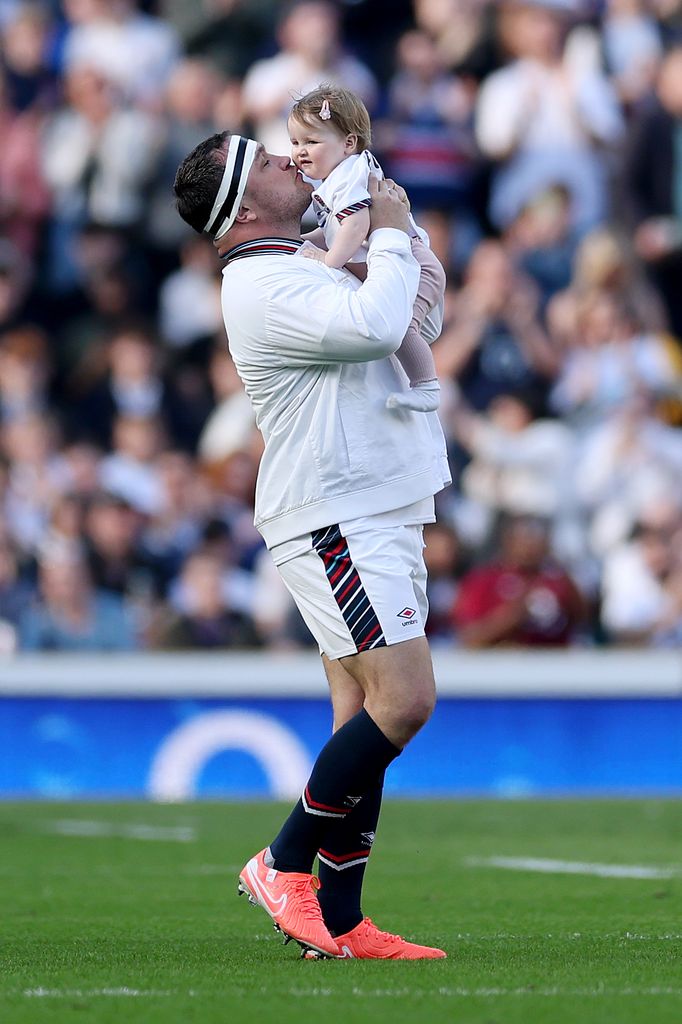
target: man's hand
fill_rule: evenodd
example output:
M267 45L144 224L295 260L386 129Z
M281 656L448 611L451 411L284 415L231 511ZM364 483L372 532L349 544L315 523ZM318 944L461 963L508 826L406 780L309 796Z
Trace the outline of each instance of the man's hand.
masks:
M385 180L370 178L368 187L372 203L370 210L370 231L382 228L394 228L409 234L410 226L408 212L408 205L401 196L406 198L403 190Z
M409 212L411 209L411 205L405 189L390 178L385 178L385 184L389 190L395 191L398 195L398 197L405 206Z

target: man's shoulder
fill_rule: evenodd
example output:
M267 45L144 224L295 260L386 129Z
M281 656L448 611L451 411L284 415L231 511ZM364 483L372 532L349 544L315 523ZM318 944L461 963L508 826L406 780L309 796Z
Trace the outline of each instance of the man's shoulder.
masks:
M248 288L251 284L255 289L273 276L296 276L301 267L302 259L290 254L275 255L262 255L237 259L226 264L222 271L222 277L223 285L228 287L232 284L238 284L239 288Z
M360 284L355 278L341 271L332 270L320 262L295 254L278 256L262 256L237 260L227 265L223 270L222 289L224 311L238 317L240 312L249 307L264 312L268 303L278 303L281 298L285 304L291 304L292 315L300 316L304 310L296 305L295 294L319 288L331 283L347 286L346 280L348 276L352 288Z
M290 254L277 254L239 259L229 263L223 268L222 275L223 285L229 285L233 282L238 282L240 287L247 286L248 282L252 282L256 286L274 277L298 278L301 274L313 272L322 265L317 262L294 253Z

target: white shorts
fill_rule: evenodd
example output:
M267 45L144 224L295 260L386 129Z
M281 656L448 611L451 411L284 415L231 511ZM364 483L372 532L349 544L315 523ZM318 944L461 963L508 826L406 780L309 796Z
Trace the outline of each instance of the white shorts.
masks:
M426 590L427 573L423 558L423 531L420 525L368 528L344 537L339 526L335 525L311 533L309 546L294 557L278 565L278 569L303 618L319 645L321 652L334 659L423 636L428 609Z

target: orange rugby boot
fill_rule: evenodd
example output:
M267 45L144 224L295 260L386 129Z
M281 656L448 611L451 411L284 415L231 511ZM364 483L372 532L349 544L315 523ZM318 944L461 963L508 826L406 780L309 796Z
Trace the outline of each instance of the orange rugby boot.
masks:
M355 928L345 934L335 938L338 948L338 958L410 960L446 958L447 954L442 950L409 942L401 937L378 929L369 918L365 917Z
M262 907L273 920L275 928L285 936L285 944L291 939L296 940L305 952L310 951L315 955L339 957L338 945L325 926L316 893L320 886L319 880L311 874L278 871L265 863L266 848L248 861L239 876L238 893L248 895L250 904Z

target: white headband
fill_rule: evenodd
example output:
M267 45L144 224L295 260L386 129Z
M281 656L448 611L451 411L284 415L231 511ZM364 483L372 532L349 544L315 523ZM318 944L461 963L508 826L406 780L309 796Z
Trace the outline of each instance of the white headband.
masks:
M229 142L225 167L220 186L209 217L204 229L216 239L221 238L231 227L238 213L244 193L249 173L259 145L256 141L237 135L232 135Z

